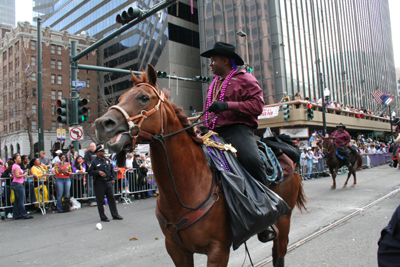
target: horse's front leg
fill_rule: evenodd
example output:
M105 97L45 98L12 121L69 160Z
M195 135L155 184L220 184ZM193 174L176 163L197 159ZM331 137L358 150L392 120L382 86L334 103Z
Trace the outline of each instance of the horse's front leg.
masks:
M277 252L274 256L273 254L273 259L274 267L283 267L285 266L284 262L284 258L287 252L287 245L289 241L289 237L288 237L290 229L290 227L291 213L287 215L280 218L276 224L277 228L278 228L279 232L276 242L274 242L274 248L277 247Z
M332 184L331 189L336 189L336 181L335 181L338 169L338 167L335 167L335 169L331 168L329 168L332 178L333 182L333 186Z
M166 235L165 245L168 253L172 259L176 267L194 267L194 265L193 252L192 252L185 248L175 243L175 241L170 238L169 239Z
M356 185L356 172L355 168L353 168L353 172L352 170L354 181L352 187Z
M209 246L209 251L207 255L208 257L207 263L207 267L224 267L228 266L229 257L230 251L230 246L228 247L223 245L223 244L214 243Z

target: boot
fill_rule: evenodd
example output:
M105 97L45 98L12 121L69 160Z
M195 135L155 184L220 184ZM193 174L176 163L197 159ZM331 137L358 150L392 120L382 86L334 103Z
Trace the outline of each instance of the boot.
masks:
M275 225L273 225L269 227L264 231L258 234L258 238L260 242L266 243L275 239L276 239L279 233L279 232Z

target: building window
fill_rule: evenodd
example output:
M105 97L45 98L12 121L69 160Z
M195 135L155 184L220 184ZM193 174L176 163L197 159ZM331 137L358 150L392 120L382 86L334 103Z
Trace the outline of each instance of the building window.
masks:
M33 130L37 130L37 122L36 121L32 121L31 124L31 129Z
M15 50L18 51L19 51L19 42L18 40L15 44Z
M62 100L62 91L58 91L58 100Z
M59 123L58 126L59 129L62 129L64 127L62 123Z
M51 105L51 115L55 115L56 113L56 106L55 105Z
M31 50L36 50L36 41L32 41L31 39Z
M51 68L54 69L56 68L56 61L52 59L51 62Z
M90 117L91 115L91 110L89 107L87 110L87 116Z
M36 88L31 88L32 90L31 89L32 97L36 97Z
M55 90L51 90L51 99L54 100L56 99L56 91Z
M3 61L7 60L7 51L4 51L3 54Z
M13 69L13 62L9 62L9 71L12 71Z
M87 87L90 87L90 79L87 79L87 83L86 81L87 84Z
M37 112L37 108L36 104L32 104L32 114L36 114Z
M11 47L13 46L9 47L9 54L12 55L13 53L13 47Z
M56 131L56 122L54 121L52 121L52 130L55 131Z
M57 61L57 68L58 70L62 70L62 61Z
M36 81L36 73L35 72L31 74L31 81Z
M51 54L55 54L56 46L55 45L51 45Z
M62 77L63 76L59 75L57 77L57 84L60 84L61 86L62 82Z
M57 46L57 54L60 55L61 55L62 47L61 46Z
M90 100L90 94L88 92L87 97L87 101L89 104Z
M55 74L51 74L51 83L54 84L55 84L55 79L56 75Z
M33 57L32 55L31 60L31 64L29 65L34 66L36 65L36 57Z
M13 100L13 92L10 92L9 95L9 99L10 101Z

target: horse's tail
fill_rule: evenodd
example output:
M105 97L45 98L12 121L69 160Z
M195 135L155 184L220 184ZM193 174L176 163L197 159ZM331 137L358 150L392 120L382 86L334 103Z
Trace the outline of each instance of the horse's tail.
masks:
M357 164L355 168L356 171L361 169L362 165L362 158L360 154L358 152L357 155Z
M306 203L307 202L305 193L303 188L303 184L301 182L300 184L298 194L297 200L296 201L296 205L298 209L299 209L301 213L303 209L304 210L307 211L307 209L305 205Z

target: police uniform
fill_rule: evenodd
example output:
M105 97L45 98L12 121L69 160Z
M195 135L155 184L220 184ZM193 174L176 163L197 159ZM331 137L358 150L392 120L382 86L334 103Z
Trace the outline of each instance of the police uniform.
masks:
M88 173L93 177L93 181L99 214L102 221L109 221L107 217L104 212L104 208L102 204L104 200L104 195L106 195L111 214L114 219L123 219L118 213L114 197L114 187L111 181L115 181L114 174L114 170L110 160L105 157L101 158L97 157L92 160ZM95 152L105 152L101 144L96 148ZM101 171L107 175L103 178L99 173Z
M381 237L378 242L379 247L378 250L378 267L387 267L400 266L400 206L398 206L391 219L388 225L383 229L381 233Z

